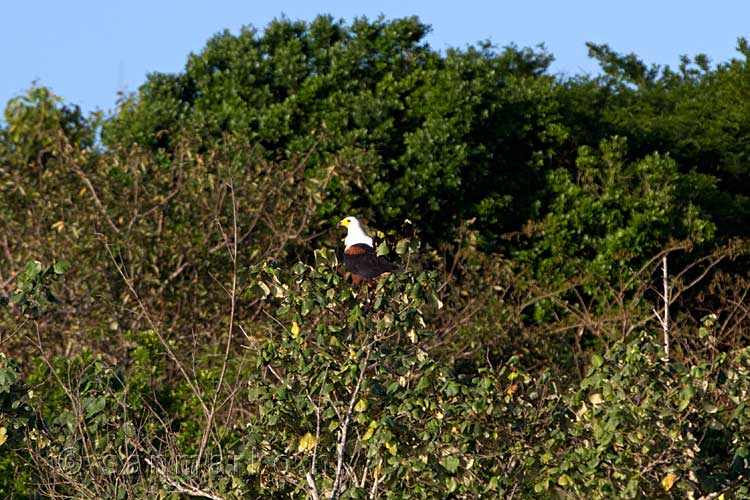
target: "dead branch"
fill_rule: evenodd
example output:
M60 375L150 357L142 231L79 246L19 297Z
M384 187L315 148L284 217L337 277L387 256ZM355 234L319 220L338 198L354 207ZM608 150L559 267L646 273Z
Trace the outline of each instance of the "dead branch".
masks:
M330 498L330 500L337 500L339 493L344 466L344 459L345 449L347 442L347 435L352 415L366 371L373 345L371 342L367 347L365 352L365 356L356 386L351 396L348 408L343 421L339 430L339 440L337 448L337 463L335 476Z
M173 478L161 467L148 458L143 460L156 471L157 475L178 493L202 498L206 498L210 500L224 500L224 498L209 492L200 489L191 485L185 484Z

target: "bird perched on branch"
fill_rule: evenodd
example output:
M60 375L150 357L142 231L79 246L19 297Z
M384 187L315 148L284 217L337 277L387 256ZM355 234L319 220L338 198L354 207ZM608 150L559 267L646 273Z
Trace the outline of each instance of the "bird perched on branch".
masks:
M399 267L382 257L377 255L372 238L365 233L356 217L348 216L340 221L339 225L345 227L348 231L345 239L344 260L345 268L352 274L352 283L357 287L363 282L367 283L372 282L378 277L385 273L396 271Z

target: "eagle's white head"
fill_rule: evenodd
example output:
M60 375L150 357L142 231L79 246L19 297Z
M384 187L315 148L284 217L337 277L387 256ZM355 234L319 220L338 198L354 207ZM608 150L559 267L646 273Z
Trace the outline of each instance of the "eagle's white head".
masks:
M363 230L359 221L354 216L347 216L339 222L339 225L347 228L347 235L344 241L346 249L353 245L358 244L365 244L373 247L373 241Z

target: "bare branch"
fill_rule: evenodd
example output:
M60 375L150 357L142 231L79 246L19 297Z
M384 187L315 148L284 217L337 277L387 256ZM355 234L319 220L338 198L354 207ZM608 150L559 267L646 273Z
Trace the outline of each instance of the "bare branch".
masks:
M207 418L195 464L199 464L203 456L207 444L208 438L212 430L216 412L218 399L226 375L233 334L236 303L237 279L237 240L238 236L237 217L237 206L233 183L230 179L229 187L231 195L233 223L232 243L231 247L225 234L224 240L227 242L227 246L232 262L232 284L230 294L230 310L229 323L227 333L227 337L219 380L216 385Z
M185 369L182 363L176 355L169 343L152 319L140 297L133 285L131 280L125 273L121 265L118 264L110 246L106 241L103 241L107 251L118 272L138 304L139 308L143 314L151 329L156 335L169 357L175 364L186 382L198 400L205 415L209 416L209 410L204 401L200 391L195 382L189 375Z
M327 368L324 373L320 391L319 401L317 405L308 393L305 394L315 410L316 418L316 425L315 444L314 446L310 470L307 472L305 477L310 488L310 492L313 500L319 500L319 493L315 481L317 457L318 446L320 437L321 416L320 403L320 399L322 399L323 391L327 375Z
M175 479L168 474L168 472L148 458L144 458L145 462L154 469L159 476L178 493L213 500L224 500L223 497L205 491L191 485L185 484Z
M661 316L654 310L655 313L662 327L663 335L664 360L669 362L670 356L669 320L670 291L668 279L667 255L662 256L662 268L663 274L662 276L663 292L662 296L664 304L663 314Z
M72 170L83 180L91 194L94 201L107 222L116 234L120 234L120 231L109 216L106 210L106 208L100 200L92 183L79 166L72 162Z
M330 500L335 500L338 498L344 466L344 456L347 439L347 435L352 415L366 371L373 345L371 342L367 347L365 352L365 356L356 386L351 396L348 408L343 421L339 430L339 440L337 448L337 466L333 485Z
M319 500L319 495L316 484L312 475L311 472L307 472L305 477L310 488L310 493L313 500Z

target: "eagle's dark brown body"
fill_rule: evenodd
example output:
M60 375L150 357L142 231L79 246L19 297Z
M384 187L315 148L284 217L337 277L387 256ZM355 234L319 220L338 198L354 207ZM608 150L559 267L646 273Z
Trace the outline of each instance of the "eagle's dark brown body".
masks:
M359 243L347 247L344 252L344 262L346 269L352 274L352 282L356 285L373 280L384 273L396 271L399 267L376 254L375 249L371 246L363 243Z

